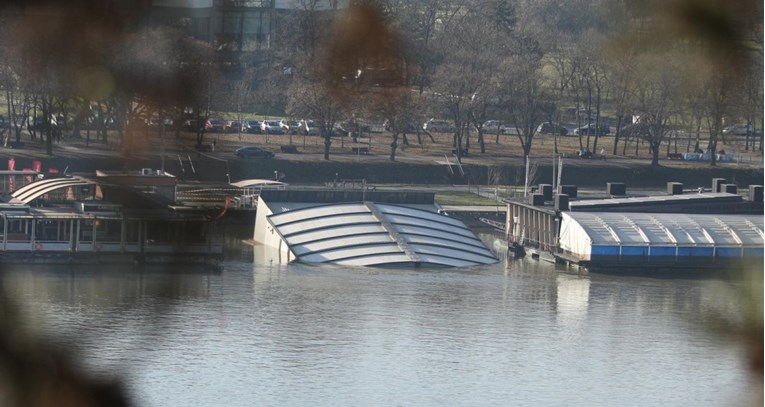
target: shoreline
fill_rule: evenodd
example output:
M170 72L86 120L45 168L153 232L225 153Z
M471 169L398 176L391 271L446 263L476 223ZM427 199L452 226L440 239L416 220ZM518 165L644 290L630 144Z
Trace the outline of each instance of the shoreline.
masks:
M447 166L436 164L414 164L395 162L376 162L300 161L278 158L266 160L246 160L238 159L224 160L193 156L177 158L167 156L164 165L165 170L184 181L228 183L227 173L232 181L257 178L273 180L275 171L282 173L284 182L295 184L322 184L338 179L365 179L368 184L449 185L479 185L488 187L514 185L523 185L523 169L520 163L495 164L491 166L466 163L462 163L463 177L452 167L455 174L450 173ZM723 178L744 188L763 184L763 168L737 168L730 165L704 168L684 168L644 165L589 165L582 163L575 165L564 165L561 185L577 185L581 187L605 187L606 182L624 182L628 187L665 189L667 182L681 182L687 188L710 187L713 178ZM52 168L66 173L93 173L97 170L116 171L146 168L161 169L161 158L128 158L114 157L94 158L42 157L41 158L43 173ZM538 167L535 178L529 184L552 183L552 164L541 162ZM16 169L32 168L32 163L36 158L15 157ZM0 155L0 160L7 162L11 155ZM490 178L496 181L488 182Z
M5 148L0 150L0 168L5 168L9 158L15 158L15 169L33 168L33 161L42 160L42 170L55 169L62 173L93 173L97 170L113 171L138 170L143 168L164 169L185 182L207 182L224 183L245 179L274 179L276 173L284 177L282 181L292 184L322 185L337 180L365 180L369 184L454 185L506 186L523 185L525 168L514 143L492 144L485 154L477 153L464 158L459 166L455 157L449 155L449 138L444 135L436 135L436 142L399 147L396 161L389 161L389 147L384 142L388 135L377 135L366 143L334 142L329 160L324 160L321 146L315 137L305 144L301 137L284 135L265 138L261 135L212 134L207 137L218 141L216 151L199 152L194 149L194 142L184 133L180 138L168 137L163 141L147 135L143 149L125 154L115 145L105 145L94 142L87 146L83 139L70 138L54 145L54 156L46 156L43 144L29 143L20 148ZM629 187L666 189L666 182L679 182L689 189L711 186L712 178L723 178L744 188L763 184L763 157L756 152L747 152L742 163L719 163L715 168L706 163L662 159L659 166L651 166L648 158L609 156L608 160L564 158L561 184L592 188L605 188L606 182L624 182ZM530 159L537 172L529 184L553 183L552 157L532 155ZM240 145L253 145L275 152L276 157L271 159L239 159L232 153ZM299 153L282 153L279 146L294 142ZM371 153L367 155L353 155L353 147L369 145ZM549 140L540 139L537 154Z

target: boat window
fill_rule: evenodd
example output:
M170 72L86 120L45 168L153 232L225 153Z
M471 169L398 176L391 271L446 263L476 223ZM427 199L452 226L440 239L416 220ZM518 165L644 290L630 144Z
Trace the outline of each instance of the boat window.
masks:
M93 242L93 229L94 221L91 219L85 219L80 221L80 225L79 242Z
M184 239L183 243L197 244L206 243L207 224L200 222L188 222L183 224L184 232L182 235Z
M29 242L31 239L32 223L32 219L16 219L8 221L8 242Z
M147 227L146 240L153 242L169 242L173 241L173 237L175 228L171 228L168 222L159 222L156 221L152 222L147 222Z
M70 240L71 228L71 220L37 220L35 230L35 240L41 242L67 242Z
M139 221L125 221L126 233L126 243L135 243L139 242Z
M98 219L95 221L96 229L96 240L99 242L121 242L122 222L119 220L110 220Z

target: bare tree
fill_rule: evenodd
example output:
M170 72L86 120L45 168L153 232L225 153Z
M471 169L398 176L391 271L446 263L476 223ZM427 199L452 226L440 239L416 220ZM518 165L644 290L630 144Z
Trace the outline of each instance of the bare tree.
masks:
M453 15L452 24L446 27L448 35L444 35L439 44L441 52L445 57L445 61L438 66L433 77L432 96L440 108L456 124L453 144L458 160L462 159L463 149L468 150L470 146L469 131L472 127L478 130L478 140L481 152L485 152L482 126L491 100L498 97L497 85L503 81L499 76L503 57L509 55L509 46L505 44L510 38L506 32L498 30L495 24L486 24L492 21L492 16L488 15L484 9L467 4L465 10Z
M299 78L293 82L290 88L287 109L287 113L292 116L310 118L319 124L324 141L324 159L329 161L330 151L335 125L346 115L348 103L347 94L337 89L329 88L320 82L316 82L308 78Z
M181 31L168 28L151 28L138 31L123 39L124 42L114 45L116 51L112 64L119 86L113 94L118 111L117 116L125 129L123 144L123 150L128 151L140 144L141 133L146 131L143 123L155 113L169 114L175 110L190 111L199 124L196 136L198 145L202 143L204 135L204 124L216 96L214 84L216 80L217 69L213 63L213 52L210 45L185 36Z
M395 162L397 149L399 146L399 137L416 131L416 127L419 120L419 113L422 109L421 102L421 98L413 94L407 87L398 87L396 88L381 88L373 92L369 92L365 96L368 109L385 119L387 130L391 131L392 139L390 146L390 160Z
M548 98L548 93L542 85L541 58L534 58L530 55L518 56L506 59L504 64L506 77L505 88L507 92L506 108L515 125L517 136L522 148L525 162L530 152L537 127L549 114L555 107Z
M723 136L724 121L728 117L737 117L735 114L735 108L738 96L739 96L737 83L730 75L730 73L722 69L713 69L711 74L706 83L706 95L705 102L709 138L706 151L710 154L711 166L716 166L717 150L718 143Z
M763 63L762 48L760 48L760 53L753 52L751 56L744 87L744 92L742 112L745 118L746 123L751 125L750 131L747 131L745 142L745 150L749 150L751 144L751 150L755 151L757 142L755 129L759 129L759 142L760 140L759 152L763 151L762 140L763 142L763 113L765 110L763 103L765 99L763 95ZM756 125L759 121L759 126Z
M415 71L414 84L422 94L431 83L439 62L443 57L438 48L439 43L450 26L450 21L461 7L452 0L389 0L388 8L395 19L395 23L400 31L410 33L407 43L413 56L413 62L419 68Z
M471 99L471 104L468 114L469 121L476 131L481 153L486 153L483 123L489 118L489 113L496 110L497 102L501 99L502 79L500 68L502 61L512 52L511 45L515 32L515 10L511 3L505 0L493 0L487 2L489 7L472 7L471 12L461 19L465 32L462 36L465 48L471 56L472 62L470 69L472 73L471 77L478 77L476 90ZM496 129L497 141L501 130L499 124ZM495 24L485 24L490 20Z
M670 54L643 54L638 63L642 75L639 79L636 94L634 110L637 114L644 130L640 136L648 143L651 155L651 164L655 166L659 165L659 158L660 146L667 136L670 129L668 125L673 115L677 113L676 102L679 97L679 85L678 69L674 66L679 59Z
M611 101L616 115L616 126L612 154L617 155L619 141L622 135L621 132L623 127L632 123L632 112L630 108L632 103L632 98L635 85L634 82L634 64L635 58L634 54L623 52L612 58L609 58L607 62L608 75L606 77L607 83L612 99Z

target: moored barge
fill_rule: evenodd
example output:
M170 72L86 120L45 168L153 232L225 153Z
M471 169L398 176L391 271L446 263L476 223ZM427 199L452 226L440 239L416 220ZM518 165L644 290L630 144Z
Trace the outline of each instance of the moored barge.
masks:
M198 207L176 204L174 198L175 176L154 170L137 173L110 174L99 172L96 177L64 176L37 180L9 193L3 194L3 201L0 205L0 263L73 263L216 262L223 257L223 239L222 228L217 221L225 212L225 204L221 202L221 207Z

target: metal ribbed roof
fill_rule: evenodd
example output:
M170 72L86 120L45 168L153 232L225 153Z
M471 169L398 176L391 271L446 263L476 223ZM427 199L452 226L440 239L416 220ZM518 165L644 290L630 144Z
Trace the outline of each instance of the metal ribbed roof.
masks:
M298 208L270 215L267 219L300 261L311 263L328 263L357 266L427 265L461 267L495 263L497 259L464 223L457 219L422 209L390 204L377 204L369 202L341 203ZM280 202L268 204L280 207Z
M563 222L568 222L567 217L579 224L593 246L598 245L655 245L678 246L719 246L762 247L765 241L763 237L763 216L751 215L666 214L591 212L565 212Z
M630 197L598 199L588 199L569 202L570 211L585 210L597 210L609 208L654 206L658 204L673 205L688 203L707 202L736 202L744 200L740 195L723 192L711 192L707 193L701 193L670 195Z

